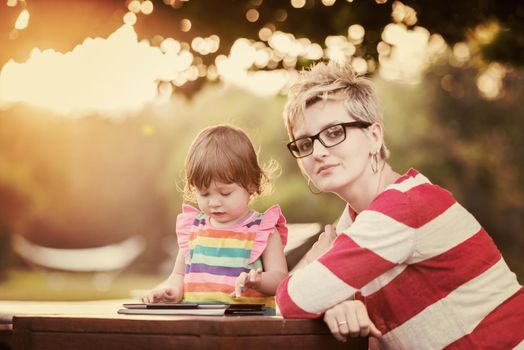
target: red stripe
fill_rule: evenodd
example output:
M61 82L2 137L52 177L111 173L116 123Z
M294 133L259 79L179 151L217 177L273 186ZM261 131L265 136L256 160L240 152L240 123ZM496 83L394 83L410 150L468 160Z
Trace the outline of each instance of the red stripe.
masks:
M375 293L366 297L366 305L373 321L384 334L402 324L429 306L446 296L458 287L483 273L501 259L500 253L487 233L482 228L478 233L444 253L432 258L409 266L392 281Z
M412 178L416 177L419 173L416 169L412 168L410 168L407 172L395 181L396 184L402 183L404 181L410 178Z
M381 257L372 251L357 244L347 235L341 234L337 238L333 247L330 251L318 259L321 263L339 278L347 284L357 289L361 288L372 280L394 267L395 264Z
M524 340L524 332L523 328L524 320L524 288L521 288L511 297L485 317L471 333L449 345L444 349L509 349L513 348Z
M309 318L307 319L315 318L319 318L322 314L315 314L309 313L303 310L290 298L288 290L288 285L289 281L292 276L288 276L278 286L275 298L280 311L281 315L286 318Z
M251 241L255 238L256 234L255 232L235 232L229 231L211 230L207 229L205 230L197 231L191 233L190 240L194 240L197 236L200 237L222 238L229 239L235 239L243 241Z
M412 188L406 192L401 192L395 189L391 189L384 192L373 201L368 209L380 212L403 224L413 228L418 228L437 217L444 212L455 203L455 200L449 192L431 184L425 183ZM411 203L416 203L416 207L412 207Z

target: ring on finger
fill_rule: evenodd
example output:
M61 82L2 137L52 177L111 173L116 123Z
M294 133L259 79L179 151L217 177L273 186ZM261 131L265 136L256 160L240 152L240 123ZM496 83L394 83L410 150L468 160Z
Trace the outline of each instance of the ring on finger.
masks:
M348 324L347 323L347 321L339 321L338 324L340 326Z

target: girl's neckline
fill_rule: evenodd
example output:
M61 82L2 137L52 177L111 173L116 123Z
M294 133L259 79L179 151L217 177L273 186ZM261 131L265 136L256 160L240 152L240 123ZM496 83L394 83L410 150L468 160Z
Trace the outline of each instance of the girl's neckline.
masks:
M235 223L231 225L227 226L219 226L213 225L209 216L205 215L207 225L213 228L220 229L230 229L240 227L244 225L253 219L257 213L253 210L249 210L243 217L243 218L239 220Z

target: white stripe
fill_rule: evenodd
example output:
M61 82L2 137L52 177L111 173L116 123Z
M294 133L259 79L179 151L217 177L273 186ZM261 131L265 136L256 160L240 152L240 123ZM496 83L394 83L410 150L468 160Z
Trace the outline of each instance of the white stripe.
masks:
M363 296L367 296L376 292L388 284L392 280L405 270L408 265L404 264L398 265L378 277L360 289Z
M398 327L387 333L380 338L381 342L389 347L401 349L440 349L468 334L492 311L521 288L514 275L509 269L502 258L496 264L482 274L464 284L444 298L431 305Z
M415 229L397 221L388 216L376 211L364 210L359 215L355 221L345 233L360 246L370 249L376 254L389 261L396 263L402 263L411 254L414 244L414 235Z
M418 229L416 233L416 243L415 250L409 260L410 264L422 261L433 257L443 253L463 242L477 233L482 228L477 220L463 207L459 203L455 203L444 212Z
M346 203L346 205L337 223L336 229L336 233L338 234L343 231L346 231L350 226L353 222L353 221L349 213L349 207Z
M400 183L397 184L395 183L387 187L386 190L390 189L394 189L399 191L402 192L406 192L413 188L418 186L422 184L431 184L431 182L426 177L421 174L418 174L414 177L412 177L408 178Z
M342 301L347 299L354 294L356 290L338 278L328 269L317 260L305 267L295 272L289 281L288 286L288 293L295 304L305 311L311 313L322 313L330 307Z
M243 257L220 257L196 253L191 257L191 263L198 263L210 265L229 267L244 267L247 262L247 258Z
M524 340L522 341L515 347L512 349L519 350L524 350Z

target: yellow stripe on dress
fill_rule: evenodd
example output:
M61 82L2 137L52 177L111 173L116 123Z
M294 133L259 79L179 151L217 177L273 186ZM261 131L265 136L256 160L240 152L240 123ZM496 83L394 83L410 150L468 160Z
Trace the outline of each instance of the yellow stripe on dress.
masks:
M241 240L229 238L225 238L221 239L205 237L198 237L198 238L190 240L189 245L189 249L193 249L196 245L200 245L210 247L238 248L251 249L253 245L254 241L250 240L250 241Z

